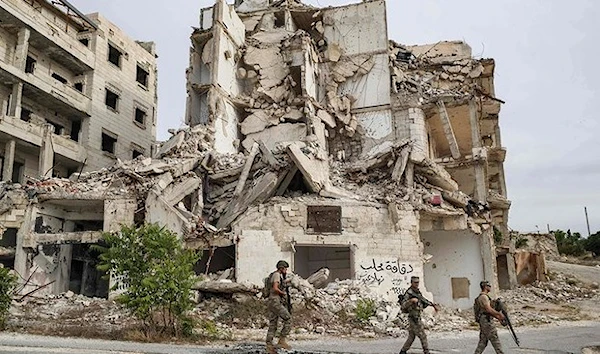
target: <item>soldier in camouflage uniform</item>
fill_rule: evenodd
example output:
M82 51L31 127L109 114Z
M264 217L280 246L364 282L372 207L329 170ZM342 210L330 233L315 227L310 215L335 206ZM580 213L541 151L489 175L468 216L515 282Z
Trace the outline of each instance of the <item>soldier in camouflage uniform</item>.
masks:
M269 321L269 325L266 340L266 346L268 354L275 354L276 350L273 344L273 339L277 330L278 323L280 317L283 323L277 347L290 350L291 346L286 342L286 338L289 334L291 329L291 315L287 305L287 293L285 289L288 285L284 278L290 265L285 261L281 260L276 264L277 271L272 273L269 280L270 288L269 296L267 299L267 305Z
M482 291L475 301L474 307L475 317L480 326L480 339L474 354L481 354L486 348L488 341L490 341L497 354L503 354L503 352L496 328L492 321L492 317L496 317L499 321L503 321L506 317L500 312L495 310L492 306L492 301L489 295L491 288L491 284L487 281L480 282L480 287Z
M421 314L424 308L432 305L437 311L438 305L431 302L422 297L422 295L419 289L419 277L413 276L411 279L411 287L406 291L401 300L401 308L404 313L408 313L409 325L409 335L400 352L400 354L407 354L408 348L409 350L416 336L420 339L424 354L430 354L429 350L427 338L421 318Z

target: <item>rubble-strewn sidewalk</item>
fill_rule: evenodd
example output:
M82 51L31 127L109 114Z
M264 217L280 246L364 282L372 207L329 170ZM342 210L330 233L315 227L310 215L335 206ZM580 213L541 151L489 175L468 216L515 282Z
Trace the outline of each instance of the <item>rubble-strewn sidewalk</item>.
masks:
M294 308L294 336L298 338L310 338L316 335L331 335L369 338L390 336L395 337L403 335L406 325L406 318L401 312L398 304L385 301L366 286L350 280L332 282L322 289L305 289L292 292ZM20 302L13 302L9 324L9 329L41 334L127 339L139 324L116 302L104 299L88 298L70 292L57 296L29 297ZM584 284L572 277L562 274L552 274L552 281L538 282L512 290L502 291L500 295L508 305L514 326L543 325L563 320L574 321L593 319L597 315L584 309L588 305L600 302L600 290L596 284ZM265 313L265 303L259 296L237 293L229 297L218 296L205 294L194 309L194 315L199 321L197 333L207 339L233 340L252 339L261 340L268 323ZM426 312L424 321L428 330L438 332L459 331L476 328L471 310L463 310L443 308L439 313ZM374 299L376 305L375 316L363 322L356 319L355 310L359 299Z

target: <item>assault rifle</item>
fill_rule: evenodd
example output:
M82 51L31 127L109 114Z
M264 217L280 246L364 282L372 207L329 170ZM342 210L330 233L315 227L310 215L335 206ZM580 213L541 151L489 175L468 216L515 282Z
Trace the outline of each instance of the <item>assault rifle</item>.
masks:
M289 290L289 286L288 284L284 284L286 293L287 303L287 308L290 314L292 313L292 307L290 294ZM285 283L286 278L286 274L283 274L283 283Z
M410 288L406 290L406 295L407 293L409 295L409 299L415 298L417 299L427 306L431 306L432 307L437 311L439 310L439 305L432 302L425 298L420 294L414 291Z
M520 343L514 330L509 317L508 315L507 308L503 301L499 298L495 300L495 310L500 312L504 315L505 319L500 323L504 326L508 326L508 328L517 346L520 346Z

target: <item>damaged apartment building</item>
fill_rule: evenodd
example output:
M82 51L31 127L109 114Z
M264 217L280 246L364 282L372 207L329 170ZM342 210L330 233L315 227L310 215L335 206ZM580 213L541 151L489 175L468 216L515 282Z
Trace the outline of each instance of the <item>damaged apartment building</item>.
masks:
M31 0L2 0L0 4L0 157L0 176L2 181L23 184L30 178L67 177L75 172L92 171L114 164L117 158L130 159L140 155L151 156L156 132L156 58L154 42L135 42L113 24L99 14L84 15L67 1ZM13 215L2 224L6 232L0 243L1 247L15 248L15 237L22 215L18 214L16 220ZM87 219L71 226L55 228L49 224L43 225L55 231L67 231L71 228L99 229L97 220ZM9 266L14 262L14 251L2 253L1 261Z
M99 241L99 230L114 231L122 224L158 223L180 234L187 246L205 251L197 269L200 274L227 271L227 276L242 284L260 285L279 259L288 260L294 272L305 278L326 267L331 279L351 279L368 285L380 295L392 301L409 286L411 276L423 276L423 287L438 303L457 308L471 307L481 278L511 286L517 283L511 245L505 240L506 252L495 244L499 236L507 235L508 210L503 165L505 150L501 144L498 118L502 101L494 96L494 60L472 58L471 48L463 42L441 42L429 45L404 46L387 38L386 2L382 0L369 1L337 7L316 8L294 1L245 0L229 5L223 0L217 0L214 6L200 11L200 22L191 35L190 66L187 72L187 128L175 132L151 157L138 157L101 171L76 173L68 179L40 179L18 188L6 186L0 204L0 218L23 220L15 237L18 251L15 266L25 280L34 273L38 286L52 282L56 293L82 280L74 256L85 245ZM46 232L53 217L63 222ZM93 231L76 226L96 222ZM52 258L44 249L53 247Z

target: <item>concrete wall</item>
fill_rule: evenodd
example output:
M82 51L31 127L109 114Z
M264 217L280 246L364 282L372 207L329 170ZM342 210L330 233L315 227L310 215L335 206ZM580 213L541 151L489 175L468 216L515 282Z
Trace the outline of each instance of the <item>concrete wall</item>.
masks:
M468 231L437 231L421 232L421 238L424 245L424 253L433 256L429 262L424 265L425 283L429 291L431 291L436 301L443 305L452 307L465 309L471 307L476 296L480 293L479 282L484 279L483 264L480 249L480 236ZM469 280L468 298L453 299L451 278L465 278Z
M99 14L87 15L100 26L100 31L95 37L96 68L93 75L92 110L92 116L84 127L88 145L88 164L85 170L94 170L111 163L115 157L123 159L131 159L133 150L135 144L145 149L145 153L149 157L156 133L157 75L155 54L149 52L140 45L130 38L117 27ZM114 155L101 151L101 140L103 128L117 136L116 150ZM105 103L105 91L107 87L120 95L117 112L108 108ZM109 44L123 52L120 68L107 61ZM143 67L149 72L148 85L145 87L136 81L136 73L138 64ZM134 117L136 107L146 111L146 121L143 125L135 122Z
M367 284L380 294L386 296L392 301L409 286L410 276L423 276L422 256L422 246L418 234L418 214L408 205L391 213L387 205L352 202L341 202L337 200L306 200L302 202L284 199L268 205L261 205L250 209L232 226L237 240L236 276L238 281L260 285L268 272L273 270L277 261L283 259L288 261L294 271L294 244L300 247L315 246L349 247L352 251L350 262L353 268L352 278L359 280ZM341 205L342 213L341 219L342 227L342 234L306 234L307 212L307 205Z

